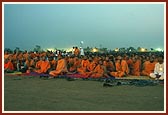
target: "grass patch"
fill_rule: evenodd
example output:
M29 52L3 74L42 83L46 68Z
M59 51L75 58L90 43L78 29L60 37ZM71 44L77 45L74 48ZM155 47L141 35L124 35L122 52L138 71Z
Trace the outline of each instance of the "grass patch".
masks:
M5 111L164 111L164 89L163 85L149 86L141 87L125 85L120 86L108 87L103 87L103 82L82 80L68 81L65 79L51 79L47 80L36 77L15 77L5 76L4 83L4 107Z

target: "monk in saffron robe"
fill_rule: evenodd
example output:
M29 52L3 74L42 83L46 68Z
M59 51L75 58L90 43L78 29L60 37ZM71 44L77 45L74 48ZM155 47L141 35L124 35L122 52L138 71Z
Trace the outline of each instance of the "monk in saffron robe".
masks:
M77 67L77 72L83 75L86 75L87 67L90 63L86 56L83 57L85 58L81 61L81 65L78 69Z
M116 61L115 64L116 68L116 72L110 72L110 76L111 75L115 77L123 77L127 75L128 75L129 71L128 65L126 61L127 60L122 60L121 56L118 56Z
M124 75L128 75L129 74L129 70L128 65L125 59L124 58L121 62L122 71L126 74Z
M30 56L26 59L25 64L28 69L27 68L27 73L29 73L33 71L39 70L41 68L42 58L38 57L38 56L33 59L30 58Z
M49 73L53 79L53 77L58 77L56 76L60 75L64 74L68 72L67 67L67 63L65 59L63 58L61 57L63 56L59 56L58 58L57 65L56 69L52 71L49 72L51 73Z
M107 56L103 62L103 64L106 68L108 72L110 72L114 71L115 68L114 67L113 62L109 60L109 56L108 58Z
M99 60L99 63L92 72L90 76L92 78L98 78L106 76L105 75L105 66L103 64L102 60Z
M71 65L69 69L70 72L77 72L77 68L79 68L81 64L81 60L77 57L74 57L72 61L71 59L71 63L70 61Z
M94 60L93 61L91 57L89 57L89 62L87 66L85 71L82 72L84 73L79 73L85 76L84 77L86 78L90 77L91 73L92 74L98 63L97 64Z
M140 68L141 64L139 60L137 60L134 56L132 59L133 64L132 62L131 67L130 75L139 76L140 76Z
M143 63L142 67L142 71L143 70L147 69L145 68L148 63L149 65L150 61L149 57L146 57L146 59L144 59L142 63Z
M35 64L35 69L40 69L41 64L42 62L42 58L38 58L37 56L36 66Z
M48 57L49 62L51 66L50 71L53 70L55 70L57 62L54 58L55 57Z
M42 61L40 65L39 66L41 67L37 70L35 70L35 72L40 73L47 73L48 72L48 68L49 70L51 66L50 65L49 61L47 61L45 56L43 56L42 59Z
M75 68L72 68L72 66L74 65L74 56L72 55L68 58L68 61L67 61L67 68L69 72L72 72L75 71ZM72 68L72 69L71 69Z
M91 58L93 57L89 57L89 62L91 63L87 66L87 70L90 72L92 72L95 68L97 65L97 63Z
M4 71L7 72L13 72L14 71L14 67L11 61L12 60L6 59L5 58L4 65Z
M141 73L141 75L145 76L149 76L150 78L150 73L153 73L154 71L155 66L156 62L155 63L153 58L150 58L150 62L144 62L144 66L143 64L144 68Z
M126 59L127 65L128 63L128 67L130 70L131 73L132 65L133 63L132 58L127 56Z

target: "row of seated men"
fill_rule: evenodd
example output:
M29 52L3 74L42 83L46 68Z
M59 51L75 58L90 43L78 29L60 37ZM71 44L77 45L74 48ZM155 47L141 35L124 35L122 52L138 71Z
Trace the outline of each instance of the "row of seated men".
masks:
M45 73L49 74L51 78L53 78L63 74L72 74L77 73L82 75L86 77L98 78L103 77L107 77L111 76L116 77L123 77L132 75L133 76L148 76L154 78L158 78L162 80L164 79L164 61L163 57L160 56L150 57L147 56L142 59L141 57L137 55L133 56L130 57L126 55L122 56L92 56L84 56L80 57L74 56L63 56L59 55L56 59L52 57L47 57L43 55L40 57L38 56L33 58L27 57L29 58L22 58L21 60L17 60L11 59L13 58L9 56L6 58L4 58L4 68L5 72L11 72L16 70L24 73L25 72L29 73L30 72Z

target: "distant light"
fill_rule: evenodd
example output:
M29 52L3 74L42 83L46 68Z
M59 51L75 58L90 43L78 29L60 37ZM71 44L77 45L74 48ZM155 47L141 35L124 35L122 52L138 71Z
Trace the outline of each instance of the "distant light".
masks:
M119 50L119 48L116 48L114 51L118 52Z
M95 48L91 51L95 52L99 51Z
M131 48L129 51L131 52Z
M85 42L82 41L79 43L83 44Z
M68 48L67 47L66 52L70 52L74 49L72 48Z
M46 50L50 51L54 51L54 48L49 48Z
M145 52L145 48L141 48L141 52Z
M160 48L157 48L156 51L160 51L159 52L164 50Z

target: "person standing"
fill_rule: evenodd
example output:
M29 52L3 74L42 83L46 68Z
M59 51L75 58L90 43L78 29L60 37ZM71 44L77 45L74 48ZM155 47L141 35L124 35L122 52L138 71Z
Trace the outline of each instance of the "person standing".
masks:
M84 53L84 50L81 46L80 49L80 55L82 56L86 55Z

